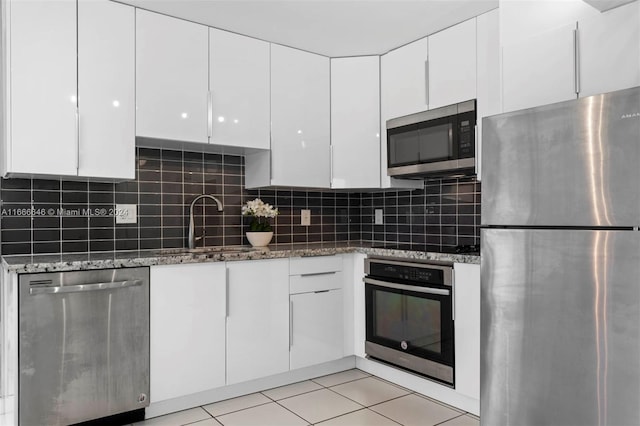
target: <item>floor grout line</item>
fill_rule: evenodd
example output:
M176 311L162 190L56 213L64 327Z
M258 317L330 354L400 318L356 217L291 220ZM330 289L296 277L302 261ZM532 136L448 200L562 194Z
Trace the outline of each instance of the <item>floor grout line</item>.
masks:
M215 418L242 411L268 404L276 401L267 401L269 402L265 402L251 406L236 410L231 411L226 413L220 414L216 416L207 411L204 407L205 406L199 406L208 413L211 417ZM243 395L235 398L240 398L246 395ZM217 402L222 402L227 400L221 400L223 401L219 401ZM236 399L234 398L229 398L232 399ZM209 405L211 404L207 404L205 405Z
M274 401L276 404L288 411L295 415L297 417L301 419L305 422L309 424L313 424L309 421L308 421L304 418L298 414L289 409L276 401Z
M460 414L460 415L452 417L453 418L448 419L434 425L433 426L443 425L444 424L450 421L466 415L467 414Z

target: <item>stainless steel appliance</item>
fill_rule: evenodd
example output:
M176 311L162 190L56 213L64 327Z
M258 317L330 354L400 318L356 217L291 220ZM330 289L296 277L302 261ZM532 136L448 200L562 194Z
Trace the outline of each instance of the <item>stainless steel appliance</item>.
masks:
M475 174L476 116L475 99L465 102L397 118L387 121L387 142L388 176L397 176L421 178L427 176L440 176L471 175Z
M483 122L483 157L482 220L481 385L481 423L487 425L640 425L640 231L640 87L491 117Z
M31 274L24 274L19 277L19 422L22 425L65 425L100 418L146 407L149 403L149 268L124 268L120 269Z
M393 258L368 258L365 262L365 273L366 333L365 352L369 356L454 386L454 327L453 304L453 264L448 262L432 262L426 263L413 260L400 260Z

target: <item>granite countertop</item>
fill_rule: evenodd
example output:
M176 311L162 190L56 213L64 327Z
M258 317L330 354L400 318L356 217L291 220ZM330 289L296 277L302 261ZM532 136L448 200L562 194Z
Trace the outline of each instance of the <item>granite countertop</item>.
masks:
M357 242L344 242L292 244L288 245L279 244L263 249L255 249L247 246L239 247L209 248L201 252L189 252L185 249L143 250L45 255L10 255L2 257L3 266L6 271L17 273L32 273L99 269L210 262L266 259L292 257L318 256L357 252L369 255L413 259L447 261L474 264L480 264L480 257L476 255L442 253L374 247L369 243Z

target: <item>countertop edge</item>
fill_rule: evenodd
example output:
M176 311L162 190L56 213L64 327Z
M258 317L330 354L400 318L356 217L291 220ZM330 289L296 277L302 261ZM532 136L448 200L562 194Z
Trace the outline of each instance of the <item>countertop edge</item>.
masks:
M372 256L380 256L410 259L445 261L470 264L480 264L480 256L474 255L441 253L356 246L347 247L311 248L276 249L272 250L267 249L224 253L141 255L137 252L131 252L131 256L127 257L128 252L119 252L109 257L90 259L88 255L66 255L2 256L2 264L5 271L19 274L26 273L56 272L135 267L200 263L228 261L240 261L298 257L308 257L350 253L360 253Z

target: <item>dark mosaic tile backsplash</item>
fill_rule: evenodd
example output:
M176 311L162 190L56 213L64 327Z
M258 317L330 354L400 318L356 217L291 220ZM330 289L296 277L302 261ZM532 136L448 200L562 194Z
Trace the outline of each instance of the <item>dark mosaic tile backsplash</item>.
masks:
M420 250L440 250L460 244L477 244L479 240L480 210L480 184L470 180L428 181L424 190L374 193L342 193L305 191L285 189L269 190L244 190L244 157L238 156L138 148L136 180L122 183L100 183L62 180L4 179L0 181L0 197L2 201L0 221L1 254L26 254L173 248L185 247L187 243L188 207L195 196L205 193L218 197L224 204L224 211L219 213L211 201L197 203L195 210L197 235L204 231L206 246L247 244L244 234L249 220L241 216L241 206L245 201L258 197L278 207L281 213L273 222L275 235L272 245L296 243L362 240L376 245L399 246ZM138 204L138 220L136 224L116 224L111 212L116 204ZM311 209L311 226L300 226L300 209ZM373 225L374 210L379 208L384 210L384 225Z

